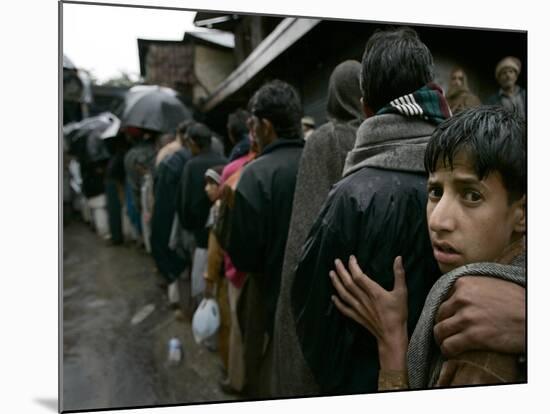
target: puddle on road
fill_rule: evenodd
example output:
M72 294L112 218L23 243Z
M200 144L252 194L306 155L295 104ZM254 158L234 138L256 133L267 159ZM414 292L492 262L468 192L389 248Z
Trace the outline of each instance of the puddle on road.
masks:
M222 377L219 357L197 346L192 337L190 318L179 322L168 307L164 293L157 288L151 269L154 265L151 258L132 248L120 248L115 251L101 245L101 241L86 227L76 224L64 229L64 242L67 253L64 257L63 288L63 409L68 410L145 406L160 404L177 404L227 400L234 400L234 396L225 395L216 385ZM176 367L166 368L168 340L175 336L181 339L183 351L181 362Z
M102 299L98 299L87 303L86 306L86 307L91 309L95 309L103 307L108 304L108 301Z
M70 288L64 288L63 293L63 297L66 298L70 297L79 291L79 287L78 286L74 286Z
M147 304L147 305L140 309L133 317L131 321L131 325L136 325L140 323L148 317L155 309L155 305L153 304Z

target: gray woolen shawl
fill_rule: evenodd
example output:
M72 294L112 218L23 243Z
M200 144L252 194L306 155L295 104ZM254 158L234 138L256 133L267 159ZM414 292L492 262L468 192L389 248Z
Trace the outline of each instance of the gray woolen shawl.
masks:
M318 394L318 388L304 359L296 334L290 303L290 291L302 246L333 184L341 178L345 159L348 152L354 146L357 128L364 117L360 102L361 95L359 81L361 67L360 62L349 60L337 65L330 77L328 93L327 113L329 121L313 132L307 141L301 157L293 203L293 207L285 253L279 298L277 304L274 332L272 344L271 392L273 397L301 396Z
M462 266L440 277L429 292L427 299L410 341L407 354L407 363L409 386L413 389L433 387L438 378L444 359L434 339L433 332L434 324L437 311L457 279L461 277L474 276L486 276L513 282L522 286L526 286L525 259L525 254L521 254L509 265L493 263L476 263Z

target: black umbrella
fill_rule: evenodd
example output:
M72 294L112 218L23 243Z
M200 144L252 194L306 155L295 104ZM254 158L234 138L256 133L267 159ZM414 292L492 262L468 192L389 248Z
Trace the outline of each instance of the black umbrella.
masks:
M124 108L121 118L121 127L129 126L161 132L167 132L174 131L179 123L192 117L191 113L187 107L177 98L176 93L172 89L158 86L147 86L143 85L132 88L126 96Z
M107 112L96 116L87 118L79 122L69 123L63 127L65 142L68 153L77 157L80 163L89 163L106 160L110 158L110 154L106 145L104 139L117 136L120 120L111 113Z

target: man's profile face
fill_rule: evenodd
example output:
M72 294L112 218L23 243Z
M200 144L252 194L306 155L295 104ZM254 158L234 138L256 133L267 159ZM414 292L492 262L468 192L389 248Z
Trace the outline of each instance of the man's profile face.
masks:
M266 121L260 118L253 114L250 119L250 130L258 145L259 151L261 151L268 145L272 142L271 135L268 127Z
M236 142L236 140L234 136L233 135L232 131L231 131L229 123L227 123L226 126L226 128L228 136L229 141L233 144L237 143Z
M184 146L189 149L192 154L192 155L196 155L200 152L199 148L189 134L186 133L184 136Z
M442 272L446 273L462 265L479 262L495 261L503 254L506 248L518 237L520 229L519 220L523 218L524 209L523 199L509 204L507 191L504 186L500 173L492 171L485 179L480 180L464 151L460 151L453 159L453 169L438 162L436 171L430 174L428 181L427 219L434 256Z
M451 83L450 81L451 86L455 87L456 88L460 88L464 86L465 78L464 72L461 70L455 70L451 75Z
M513 68L509 67L504 67L499 73L498 77L498 81L500 85L503 89L507 89L513 87L517 81L518 75L517 71Z

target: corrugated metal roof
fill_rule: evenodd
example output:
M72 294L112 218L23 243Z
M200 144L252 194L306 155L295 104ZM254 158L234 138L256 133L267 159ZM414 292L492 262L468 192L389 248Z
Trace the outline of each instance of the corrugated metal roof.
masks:
M319 19L285 18L252 52L216 89L207 99L202 108L203 111L209 111L231 95L240 89L270 63L285 51L307 33L314 27L322 21Z
M226 13L219 13L197 12L195 16L194 21L195 26L199 27L214 28L220 30L226 31L233 32L235 25L235 23L242 17L236 14Z

